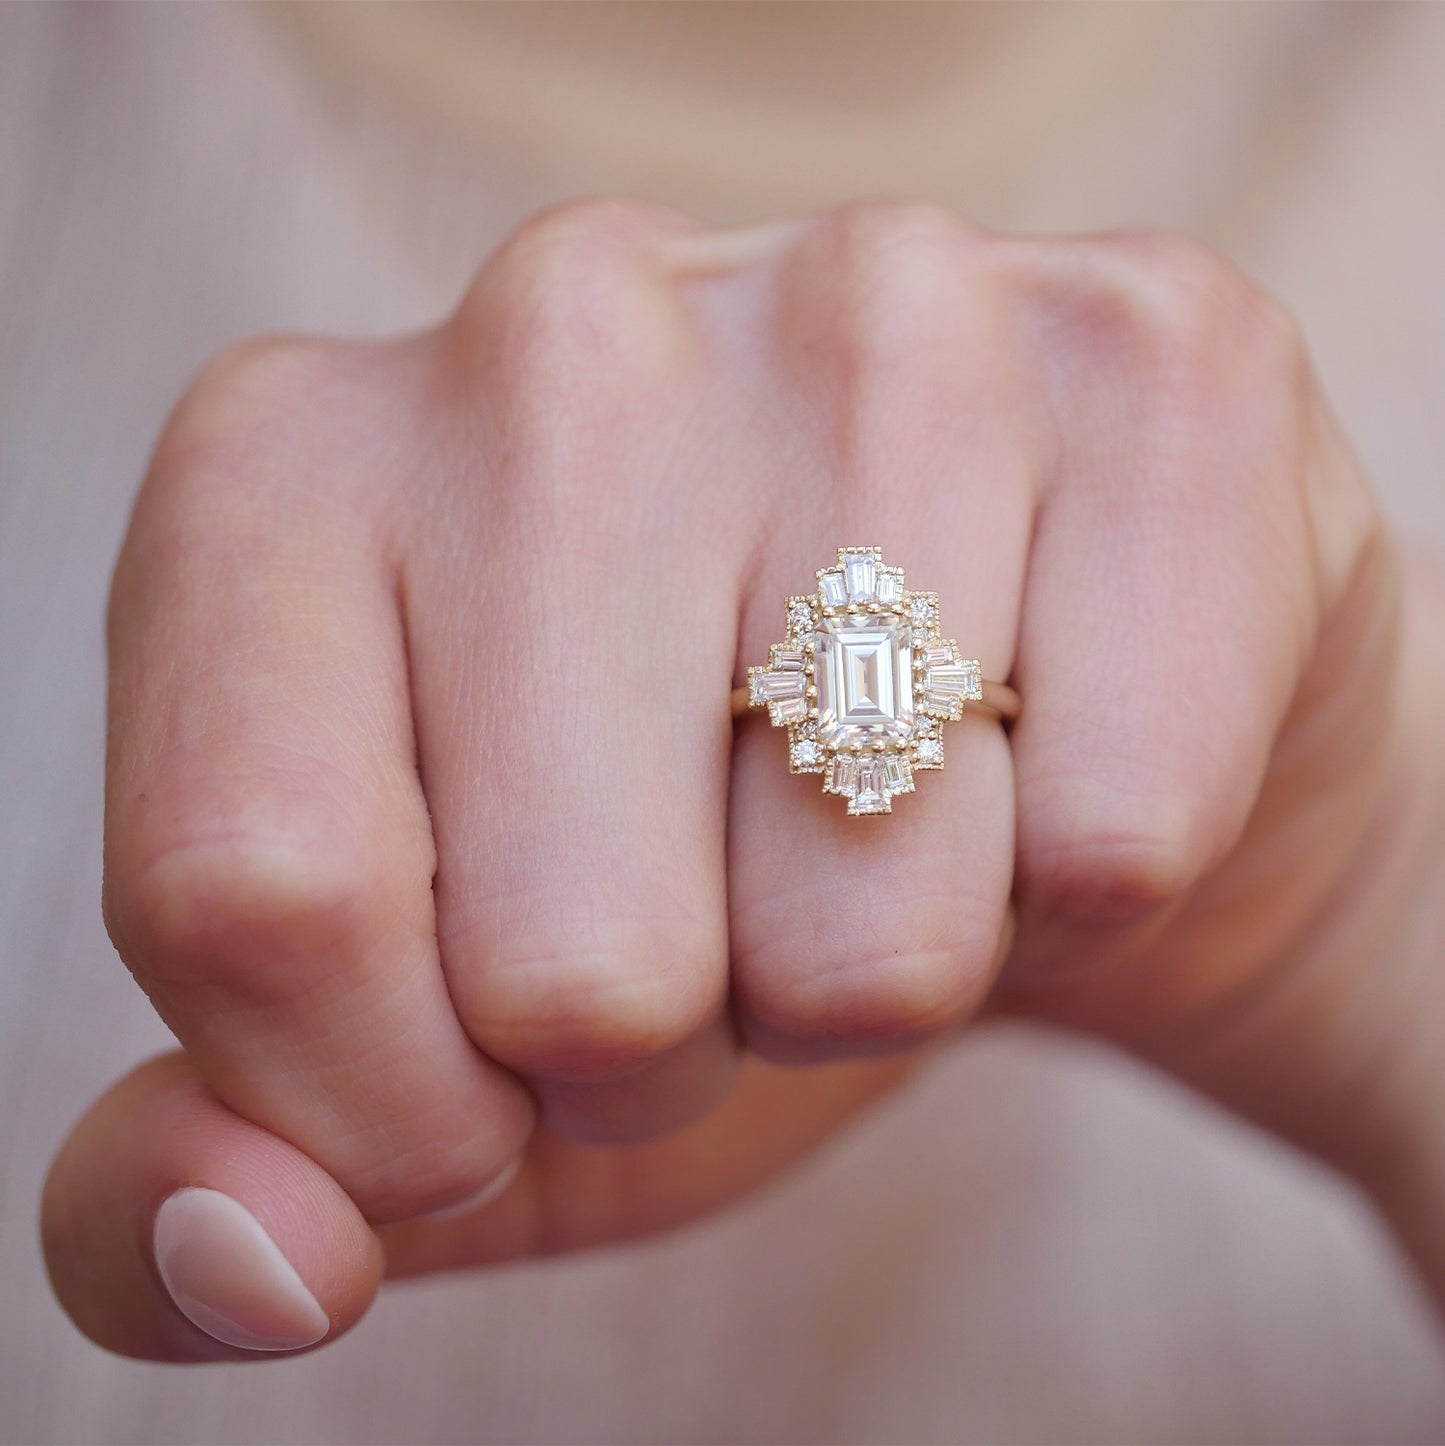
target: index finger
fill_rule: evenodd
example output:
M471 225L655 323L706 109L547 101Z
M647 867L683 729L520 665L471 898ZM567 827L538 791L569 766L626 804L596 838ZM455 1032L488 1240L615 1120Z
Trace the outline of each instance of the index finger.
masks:
M406 664L382 525L361 477L357 414L387 415L376 394L396 364L368 349L289 345L244 351L210 373L167 431L118 567L112 605L105 898L108 923L122 956L214 1089L238 1113L302 1148L344 1186L371 1220L399 1219L454 1203L480 1189L519 1153L530 1126L530 1102L519 1084L472 1047L451 1009L437 954L431 887L435 852L414 761Z

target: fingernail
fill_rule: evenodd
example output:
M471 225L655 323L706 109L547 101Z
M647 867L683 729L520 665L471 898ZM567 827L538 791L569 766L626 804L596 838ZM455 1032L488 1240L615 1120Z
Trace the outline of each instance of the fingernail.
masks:
M516 1177L522 1165L522 1158L518 1157L511 1162L495 1177L478 1191L455 1204L417 1218L440 1221L454 1218L478 1210L500 1196L510 1185Z
M257 1351L289 1351L313 1344L328 1334L330 1319L285 1256L251 1213L231 1197L210 1188L187 1187L166 1198L157 1212L153 1236L155 1256L162 1281L178 1309L198 1328L225 1344Z

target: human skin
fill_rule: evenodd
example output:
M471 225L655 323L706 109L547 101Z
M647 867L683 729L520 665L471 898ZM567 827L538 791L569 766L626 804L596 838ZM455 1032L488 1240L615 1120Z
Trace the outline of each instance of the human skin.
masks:
M82 1330L110 1350L159 1360L245 1359L176 1306L157 1263L157 1209L187 1185L223 1193L251 1214L339 1337L365 1311L381 1280L642 1236L701 1216L770 1179L986 1015L1018 1014L1112 1040L1360 1180L1437 1285L1445 1274L1436 1228L1445 1157L1430 1107L1441 1069L1438 893L1445 793L1434 736L1442 698L1438 577L1390 539L1287 313L1229 263L1184 238L1145 230L1042 239L989 233L934 205L880 196L752 227L715 228L651 203L593 196L538 212L489 257L455 314L433 331L375 344L284 338L248 343L206 367L166 427L136 509L111 593L105 912L116 947L184 1047L121 1080L79 1124L55 1161L43 1200L44 1245L57 1294ZM1011 735L980 713L947 727L948 763L882 819L855 819L788 768L782 734L729 716L728 692L782 634L783 605L842 544L875 544L942 600L944 630L1026 700ZM285 1354L285 1302L261 1322Z

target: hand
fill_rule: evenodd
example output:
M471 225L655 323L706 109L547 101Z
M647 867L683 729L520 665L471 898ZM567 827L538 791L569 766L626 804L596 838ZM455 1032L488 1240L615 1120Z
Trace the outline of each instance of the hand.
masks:
M662 1228L748 1189L908 1072L922 1048L989 1007L1020 1009L1105 1033L1208 1083L1206 1024L1272 990L1333 898L1390 779L1401 629L1399 574L1365 483L1321 402L1296 330L1282 310L1224 262L1177 238L1141 232L1046 240L992 236L931 205L874 200L757 227L717 230L654 206L596 198L541 212L491 256L456 314L433 332L384 343L260 341L212 363L166 428L114 579L105 913L118 949L186 1050L125 1080L84 1120L56 1163L46 1195L46 1248L61 1301L102 1345L143 1356L208 1360L337 1336L366 1308L388 1243L394 1270L436 1269ZM779 634L782 600L845 542L875 542L944 600L950 633L1026 699L1012 742L984 716L951 727L948 764L884 821L853 819L787 770L781 734L728 720L728 690ZM500 1195L448 1220L425 1219L501 1182ZM250 1216L204 1194L156 1209L185 1184L222 1192Z

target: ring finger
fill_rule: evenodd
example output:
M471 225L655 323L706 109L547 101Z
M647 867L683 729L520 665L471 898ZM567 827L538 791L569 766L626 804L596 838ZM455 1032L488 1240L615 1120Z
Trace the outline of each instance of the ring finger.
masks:
M831 565L836 544L881 544L884 564L905 566L907 587L938 592L941 630L999 681L1011 668L1044 429L1016 366L1003 290L988 285L988 246L960 222L933 207L862 206L832 213L795 252L784 284L781 325L808 340L809 367L788 380L808 394L792 408L797 416L820 419L804 450L811 460L785 497L755 576L746 580L741 638L745 662L764 662L784 631L783 598L812 591L814 569ZM803 1061L905 1048L971 1014L993 981L1011 885L1014 819L1012 770L1007 736L988 715L970 710L942 730L947 770L919 769L916 793L899 799L886 819L849 817L842 799L817 796L824 779L788 777L786 740L756 720L739 724L728 842L734 987L745 1037L754 1050L776 1061ZM912 681L898 675L896 703ZM897 644L910 620L900 611Z

